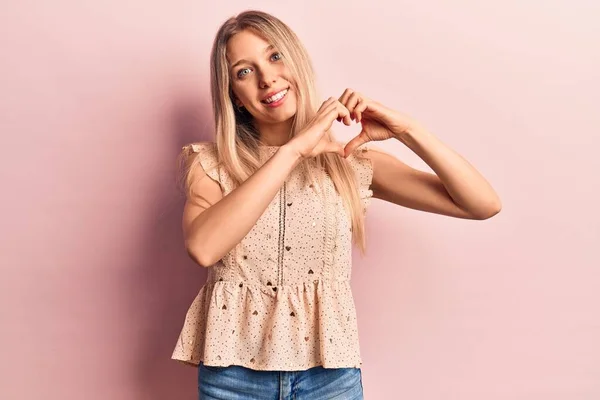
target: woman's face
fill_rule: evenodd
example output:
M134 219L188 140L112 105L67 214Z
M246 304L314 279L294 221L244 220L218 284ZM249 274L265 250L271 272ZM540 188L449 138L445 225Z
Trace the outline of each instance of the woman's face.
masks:
M278 50L250 31L246 30L239 33L230 38L227 44L227 58L230 66L232 90L236 98L235 103L246 108L251 114L259 125L268 124L276 124L290 120L296 114L297 106L295 92L291 86L289 73Z

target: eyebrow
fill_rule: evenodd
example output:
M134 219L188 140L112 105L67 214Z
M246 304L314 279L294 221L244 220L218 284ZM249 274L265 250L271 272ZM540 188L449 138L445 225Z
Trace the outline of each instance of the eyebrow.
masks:
M244 59L242 59L237 61L233 64L232 64L230 68L232 69L238 65L239 64L244 63L244 62L248 63L250 62ZM263 51L263 53L265 53L273 49L274 49L275 46L271 44L272 45L267 46Z

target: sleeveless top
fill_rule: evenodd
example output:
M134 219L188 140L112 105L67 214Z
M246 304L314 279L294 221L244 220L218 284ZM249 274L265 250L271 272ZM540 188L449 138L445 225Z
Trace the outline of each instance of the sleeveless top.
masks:
M302 179L303 167L298 164L248 234L220 260L208 268L207 279L189 308L171 358L196 367L200 361L209 366L239 365L256 370L278 370L282 371L305 370L318 365L327 368L360 367L362 363L360 352L356 312L350 284L351 272L351 221L329 175L324 175L325 190L316 192ZM198 160L208 175L220 184L224 197L233 189L232 182L223 167L217 164L216 145L209 141L183 146L199 153ZM364 215L372 197L371 183L373 171L371 161L361 155L369 149L363 144L346 158L356 175ZM279 146L260 146L261 157L270 158Z

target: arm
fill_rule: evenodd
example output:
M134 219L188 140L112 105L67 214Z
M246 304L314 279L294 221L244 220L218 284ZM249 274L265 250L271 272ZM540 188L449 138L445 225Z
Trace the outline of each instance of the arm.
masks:
M363 143L394 138L406 145L431 167L435 174L431 174L411 168L394 157L382 152L372 152L370 157L373 164L373 196L401 205L420 210L462 218L477 219L487 219L498 213L501 209L500 199L491 186L478 171L457 153L443 143L412 118L369 99L351 89L346 89L339 101L346 106L354 119L362 125L362 131L345 146L346 156Z
M184 209L183 225L185 244L189 255L201 266L211 266L219 260L247 235L271 202L287 177L300 161L307 157L314 157L322 153L345 154L342 144L330 140L325 134L331 127L334 120L341 118L347 126L351 123L348 110L333 97L324 102L317 112L304 128L285 144L250 177L227 195L223 197L218 184L210 179L203 179L207 173L201 167L193 170L199 176L193 176L192 191L197 194L195 199L187 199ZM193 200L200 200L203 205Z
M373 164L373 196L405 207L459 218L483 220L492 217L501 210L501 201L493 189L481 174L462 157L420 126L416 125L394 136L412 150L431 167L435 174L414 169L396 158L375 148L366 154Z
M279 190L286 178L300 160L293 150L283 145L268 161L243 183L223 198L219 184L208 177L200 164L193 171L192 190L194 198L188 198L184 207L182 224L186 249L191 258L200 265L207 267L213 265L246 236L266 209ZM189 157L197 157L196 153Z

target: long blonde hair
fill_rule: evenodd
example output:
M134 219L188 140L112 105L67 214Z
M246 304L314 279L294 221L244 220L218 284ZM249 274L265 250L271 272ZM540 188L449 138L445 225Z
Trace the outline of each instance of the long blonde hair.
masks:
M261 165L259 154L259 133L252 124L251 117L246 110L241 111L234 105L230 79L231 74L226 56L226 48L228 40L237 33L248 30L275 46L282 55L282 59L289 71L297 98L297 109L290 134L290 138L296 135L314 116L320 105L318 94L316 88L314 71L308 53L296 35L287 25L277 18L265 12L248 10L226 20L219 29L214 40L210 60L211 90L216 136L216 145L219 163L227 171L235 186L240 184L253 174ZM303 159L299 165L306 171L305 178L314 182L311 165L315 166L329 175L342 200L351 222L353 243L357 244L363 255L366 251L366 240L363 205L360 198L356 175L346 160L335 154L323 153L312 159ZM177 160L181 169L179 178L188 194L192 183L190 169L199 162L188 162L189 150L184 149ZM330 132L326 132L327 139L334 140ZM318 175L316 181L322 184L322 176Z

